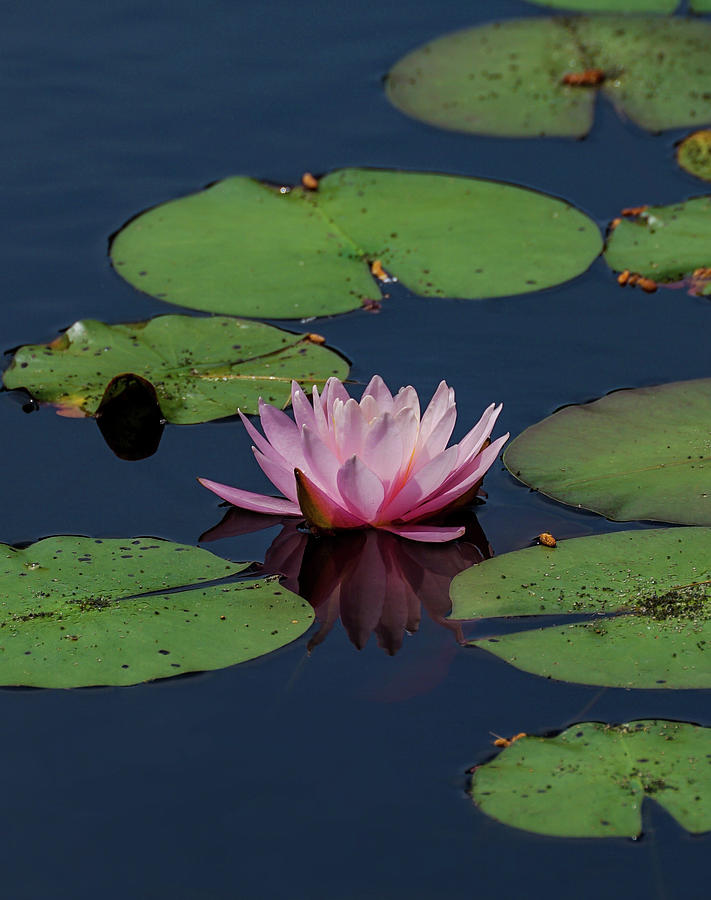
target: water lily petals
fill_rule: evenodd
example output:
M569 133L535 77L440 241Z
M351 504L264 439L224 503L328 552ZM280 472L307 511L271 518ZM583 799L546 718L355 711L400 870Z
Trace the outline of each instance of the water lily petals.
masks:
M262 435L242 412L238 408L238 413L247 431L255 446L266 456L273 458L277 458L284 459L277 453L272 446Z
M396 525L378 526L383 530L410 540L432 543L436 542L442 543L454 540L462 536L466 530L464 526L439 526L402 524L404 525Z
M361 518L365 522L372 522L384 499L384 487L376 475L356 456L352 456L343 464L338 473L337 479L339 491L348 510Z
M506 434L484 449L481 453L455 481L452 486L443 485L443 490L430 499L419 505L401 517L405 521L419 520L436 514L466 494L484 475L496 459L509 435Z
M289 461L294 467L303 464L303 455L301 447L300 431L295 423L285 412L261 401L259 407L262 428L267 439L272 446L284 459Z
M333 420L333 405L337 399L344 403L350 398L347 391L339 379L332 377L326 381L322 395L322 405L325 411L327 420L331 424Z
M272 497L242 490L202 478L197 479L205 487L224 500L243 509L275 515L300 515L301 511L297 504L285 499Z
M390 521L398 519L419 504L426 501L435 493L441 490L452 472L457 462L458 453L456 445L447 449L425 465L403 485L401 489L380 512L381 518Z
M359 404L355 399L350 398L345 404L337 400L333 408L333 429L336 451L340 461L343 462L350 457L361 453L364 440L366 427Z
M419 398L415 389L411 385L400 389L393 400L393 407L392 411L395 416L403 409L408 408L413 410L418 420L420 419L420 407Z
M402 448L401 477L407 477L415 460L418 441L418 434L420 425L419 420L414 410L406 408L400 411L395 417L395 421L401 436L402 442Z
M292 407L296 424L300 430L305 424L312 428L315 428L315 416L313 408L304 392L296 381L292 381L291 398Z
M253 450L254 455L261 469L278 490L294 503L297 503L296 483L295 483L292 466L285 462L266 455L262 453L255 447Z
M363 398L370 396L374 398L381 413L386 412L391 412L393 405L393 398L391 393L380 376L376 374L370 381L363 393Z
M445 381L441 381L439 385L426 409L421 421L419 446L423 446L427 441L448 408L454 405L454 393L453 389L449 388Z
M367 431L361 455L364 462L380 479L386 492L400 471L403 455L403 442L398 421L391 415L387 413L375 419Z
M327 443L331 443L331 437L325 410L325 404L319 396L318 388L315 384L312 389L312 402L314 414L314 419L315 429L320 439Z
M456 406L450 404L442 412L441 416L434 425L433 429L427 438L423 440L421 429L418 442L416 464L418 466L434 458L446 448L453 431L456 421Z
M302 430L302 443L305 466L304 470L310 481L316 484L330 496L337 500L340 496L337 485L337 476L341 463L331 450L319 437L315 432L305 426Z
M320 396L316 386L311 390L312 403L297 382L292 383L293 420L281 410L259 401L263 435L240 413L261 469L287 499L276 499L201 480L203 484L234 504L250 511L297 515L296 505L313 528L328 531L369 527L386 530L415 541L436 543L453 540L462 533L461 527L427 526L424 521L450 507L468 503L509 435L485 446L502 407L491 404L460 443L447 448L456 420L455 392L442 380L421 419L418 395L413 386L402 387L394 398L380 376L373 376L359 402L349 396L340 380L329 377Z
M491 404L485 411L479 421L459 443L459 465L463 465L471 458L478 453L485 440L489 437L502 408L501 403L497 406Z
M312 482L304 472L297 468L294 472L300 511L311 526L321 530L330 530L342 528L356 528L368 524L365 520L350 513Z

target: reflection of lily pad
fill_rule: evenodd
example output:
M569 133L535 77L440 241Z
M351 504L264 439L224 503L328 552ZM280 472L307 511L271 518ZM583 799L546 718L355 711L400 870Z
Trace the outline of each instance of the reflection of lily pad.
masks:
M692 175L706 181L711 181L711 130L705 129L689 134L679 145L677 151L677 161L681 167Z
M455 577L451 587L453 619L465 619L519 616L556 617L550 625L545 617L543 627L475 639L471 642L527 672L566 681L633 688L710 688L711 680L711 528L672 528L646 531L623 532L559 541L555 550L538 546L505 554L479 564ZM580 615L585 620L569 623L569 617Z
M514 186L463 177L370 170L345 169L322 178L316 191L297 187L285 193L246 177L229 178L202 192L156 207L133 220L116 236L111 253L117 271L138 288L173 303L199 309L243 315L286 318L344 312L381 297L367 264L376 260L414 292L423 296L488 297L528 292L561 283L585 270L601 249L598 229L586 216L555 198Z
M711 729L685 723L656 720L642 720L616 726L588 722L574 725L555 737L524 736L510 745L488 763L476 768L470 789L475 802L485 813L506 824L541 834L565 837L638 837L642 830L642 804L649 799L661 805L686 831L697 833L711 830Z
M653 131L711 122L711 53L711 23L678 18L607 16L536 18L498 22L444 36L411 52L396 64L388 76L387 91L390 100L403 112L437 126L461 131L508 136L583 136L591 128L597 89L608 98L619 112L643 128ZM598 73L594 79L577 78L585 73ZM570 77L583 83L565 83Z
M3 597L0 615L0 684L51 687L71 687L102 684L125 685L187 672L220 668L257 657L288 643L306 631L314 618L309 605L286 590L274 579L225 583L201 588L193 585L240 573L248 564L232 563L201 549L149 538L98 540L80 537L48 538L22 550L0 544L0 583Z
M238 406L245 412L256 413L258 397L278 406L288 405L292 378L306 385L325 382L332 374L344 379L349 367L341 357L310 340L308 335L292 334L264 324L223 317L199 318L177 315L160 317L147 322L111 326L92 320L78 321L50 345L26 346L19 349L3 378L7 389L26 388L36 399L92 415L97 411L107 384L117 375L131 372L153 383L164 418L178 425L208 421L235 414Z
M634 219L626 218L617 223L608 240L605 258L610 267L618 271L628 270L660 282L676 282L686 278L690 280L694 293L711 295L711 195L668 206L643 208Z
M711 377L631 390L618 391L592 403L566 407L527 429L510 444L503 456L505 465L522 482L556 500L592 510L616 521L649 520L685 524L711 525Z

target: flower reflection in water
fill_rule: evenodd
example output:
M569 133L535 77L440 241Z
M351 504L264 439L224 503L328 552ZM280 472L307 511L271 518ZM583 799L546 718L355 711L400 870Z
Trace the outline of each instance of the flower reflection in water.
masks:
M449 585L455 575L492 555L491 549L475 516L470 514L460 522L466 529L462 538L449 544L416 544L380 530L353 531L332 536L310 534L292 519L285 519L282 529L267 551L263 568L266 574L282 574L285 587L304 597L314 607L319 629L307 644L310 651L323 641L339 617L352 643L361 650L374 632L379 646L392 656L401 648L406 633L418 631L423 608L432 620L451 631L456 641L462 642L461 624L446 618L450 610ZM202 536L201 541L211 541L274 526L274 517L248 512L231 507L220 523Z

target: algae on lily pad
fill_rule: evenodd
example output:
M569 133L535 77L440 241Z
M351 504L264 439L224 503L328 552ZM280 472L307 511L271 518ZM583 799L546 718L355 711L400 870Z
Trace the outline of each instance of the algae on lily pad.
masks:
M21 346L3 377L7 389L25 388L39 401L57 404L64 412L95 415L108 384L117 376L130 373L148 381L154 386L164 419L177 425L204 422L236 414L238 407L246 413L256 413L259 396L276 406L288 406L292 378L303 385L322 384L332 375L344 379L350 367L342 357L315 342L312 335L290 333L265 324L226 317L202 318L170 314L145 322L111 325L92 320L78 321L51 344Z
M703 180L711 181L711 129L703 129L689 135L681 141L677 149L677 160L680 167L692 175Z
M688 527L622 532L558 541L556 548L537 546L496 556L454 577L451 587L452 619L538 617L541 628L522 621L522 630L511 633L508 620L503 634L497 634L496 621L490 622L487 636L476 638L469 644L486 650L521 670L548 678L594 685L652 689L711 688L711 528Z
M240 581L223 581L244 571L250 563L233 563L202 549L151 538L101 539L63 536L44 539L22 550L0 544L0 684L63 688L94 685L124 685L196 671L216 669L261 656L303 635L314 619L308 603L283 588L275 578ZM201 582L221 582L200 587Z
M618 726L586 721L572 726L554 737L525 736L516 740L488 762L476 768L471 782L471 798L484 813L510 826L545 835L564 837L638 837L642 832L642 804L652 801L659 804L685 829L693 834L711 830L711 729L688 723L659 720L639 720Z
M440 37L406 55L390 71L386 86L388 97L402 112L436 126L471 133L516 137L558 136L583 137L592 126L597 92L609 100L620 114L648 131L656 131L711 122L711 23L698 20L649 16L599 15L512 20L492 23Z
M503 456L504 464L514 476L530 487L558 501L597 512L615 521L646 520L684 524L711 525L711 377L636 389L617 391L591 403L566 407L527 429L510 443Z
M419 296L481 298L530 292L564 282L586 270L602 248L598 227L578 210L553 197L511 185L471 178L421 173L344 168L321 178L316 190L299 187L281 190L246 177L232 177L200 192L153 208L132 220L119 232L110 249L115 270L137 288L174 304L216 312L262 317L288 318L334 314L371 304L382 297L370 270L395 277Z
M625 218L616 223L609 237L604 257L608 265L615 271L628 271L661 283L688 280L692 294L711 295L711 196L701 196L674 205L641 207L635 218Z

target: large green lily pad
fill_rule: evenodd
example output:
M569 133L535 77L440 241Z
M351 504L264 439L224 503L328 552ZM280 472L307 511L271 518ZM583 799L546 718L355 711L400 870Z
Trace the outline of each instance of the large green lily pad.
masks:
M508 825L540 834L564 837L638 837L642 831L642 806L651 799L659 804L689 832L698 833L711 830L711 729L691 724L659 720L641 720L615 726L591 722L576 724L554 737L528 736L518 739L489 762L475 769L470 794L483 812Z
M495 621L488 636L471 641L518 668L548 678L582 683L631 688L711 688L711 529L690 527L624 532L559 541L556 548L535 547L505 554L484 562L456 576L451 585L453 619L542 616L544 626L496 636Z
M504 463L512 474L529 486L558 501L594 511L616 521L647 520L685 524L711 525L711 377L631 390L618 391L591 403L566 407L527 429L509 445L503 456Z
M660 282L678 282L687 278L693 292L702 295L711 295L711 196L704 196L667 206L643 208L636 217L622 219L611 232L604 256L609 266L618 271L628 270Z
M84 537L60 536L43 540L23 550L0 544L0 684L66 688L93 685L126 685L193 671L215 669L258 657L292 641L307 630L314 618L309 604L284 589L275 578L195 586L238 573L250 564L229 562L204 550L151 538L98 540Z
M530 190L479 179L430 174L345 168L322 178L316 191L298 187L285 192L245 177L229 178L201 192L154 208L133 220L117 235L110 252L117 271L135 286L159 298L191 308L242 315L285 318L344 312L381 299L368 263L378 262L419 296L481 298L528 292L564 282L585 270L602 249L597 225L577 210L557 199Z
M441 37L409 53L392 68L387 80L387 94L392 103L407 114L436 126L466 132L516 137L541 136L583 137L592 125L597 91L611 101L619 113L650 132L711 122L711 23L678 18L602 15L589 17L535 18L497 22ZM565 83L588 72L587 84Z
M350 369L342 357L313 342L311 335L289 333L268 325L225 317L201 318L173 314L140 323L108 325L90 319L77 322L50 345L30 345L19 348L2 380L8 389L24 388L40 401L57 404L61 410L88 415L96 414L108 383L119 374L134 373L153 383L164 419L180 425L208 421L235 414L238 407L247 413L256 413L259 396L278 406L288 405L292 378L305 385L322 384L333 374L343 380Z

